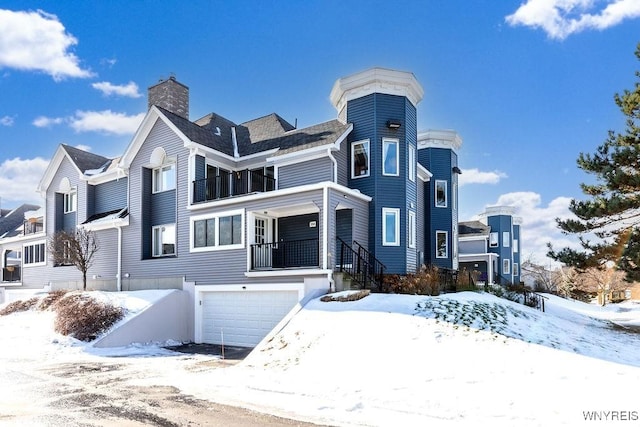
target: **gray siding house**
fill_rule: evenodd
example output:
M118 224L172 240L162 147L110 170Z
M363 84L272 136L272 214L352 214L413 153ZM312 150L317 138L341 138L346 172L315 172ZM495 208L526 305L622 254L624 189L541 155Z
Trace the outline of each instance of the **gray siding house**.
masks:
M186 290L191 297L193 341L254 347L301 299L352 286L377 286L380 273L407 274L429 263L449 270L458 268L457 153L462 141L454 131L417 131L417 108L424 91L412 73L375 67L337 80L329 96L337 111L337 118L299 130L275 113L239 124L213 113L196 120L189 119L189 89L172 77L148 88L149 110L122 157L110 159L61 144L37 188L45 199L41 243L57 231L81 227L95 231L100 248L89 274L89 288L117 291L172 288ZM23 287L79 288L81 281L80 272L69 266L54 266L45 253L36 265L23 268Z

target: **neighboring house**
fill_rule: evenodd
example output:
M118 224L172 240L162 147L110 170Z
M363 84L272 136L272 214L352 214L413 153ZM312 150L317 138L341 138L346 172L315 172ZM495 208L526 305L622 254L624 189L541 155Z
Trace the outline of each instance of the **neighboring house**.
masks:
M194 341L249 346L257 344L301 299L345 286L344 274L337 271L348 266L353 281L367 277L367 266L384 265L384 273L407 274L427 263L448 269L458 269L457 153L462 141L454 131L417 131L417 106L424 92L412 73L376 68L337 80L329 96L338 113L336 119L299 129L275 113L239 124L213 113L194 121L189 119L189 89L172 77L149 88L149 110L125 152L120 158L110 159L64 145L59 146L37 189L45 198L44 228L47 236L79 226L95 231L100 247L88 276L90 289L121 290L172 288L188 290L192 298ZM81 284L80 272L69 266L54 266L45 251L38 263L23 267L22 284L26 287L78 288ZM28 245L46 243L45 235Z
M44 256L45 245L36 244L45 238L42 220L42 211L37 205L24 204L15 209L5 213L0 217L0 265L1 269L0 282L0 287L15 286L21 286L22 265L30 265ZM38 287L42 287L45 283L40 283Z
M479 215L480 219L476 221L460 222L458 227L459 231L459 252L460 269L464 268L469 271L477 271L481 272L480 281L484 282L502 284L515 284L520 283L520 229L521 219L514 216L515 208L508 206L495 206L486 208L486 211Z

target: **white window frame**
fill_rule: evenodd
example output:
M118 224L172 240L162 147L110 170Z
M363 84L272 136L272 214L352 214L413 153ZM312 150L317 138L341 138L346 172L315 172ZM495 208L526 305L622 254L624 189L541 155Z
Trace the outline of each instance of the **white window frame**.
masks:
M370 177L370 162L371 158L370 153L370 139L364 139L366 140L356 141L351 143L351 178L354 179L366 177ZM366 152L366 158L367 162L366 169L366 173L359 175L355 175L355 147L358 145L364 145Z
M499 246L499 237L498 232L491 232L489 236L489 247L491 248L495 248Z
M177 254L177 228L176 223L170 223L166 224L158 225L152 227L152 257L154 258L171 257L175 257ZM156 251L157 247L156 232L159 229L161 234L162 232L161 228L172 227L174 228L174 252L170 254L163 254L161 250L159 254Z
M408 154L408 168L409 180L413 182L415 182L416 178L416 150L414 146L413 145L409 145Z
M448 238L448 231L442 230L436 230L435 237L435 250L436 258L441 259L447 259L449 258L448 253L449 255ZM440 235L444 235L445 243L445 252L444 256L439 254L438 239L439 241L438 236Z
M518 253L519 251L519 240L517 239L513 239L513 251L514 253Z
M510 260L508 259L503 259L502 262L502 268L503 274L511 274L511 269Z
M152 193L154 194L172 190L176 189L177 173L176 162L169 162L157 167L152 169ZM160 178L160 180L157 176L161 177L166 168L173 170L173 178L166 188L163 185L164 180Z
M448 206L448 181L446 180L435 180L434 193L434 203L435 207L442 208L447 208ZM444 190L444 202L443 204L438 202L438 188L442 186Z
M45 266L47 263L47 244L46 240L40 240L23 245L22 250L23 257L22 258L22 265L26 268L40 266ZM41 253L43 261L33 262L29 262L30 258L29 253L27 248L34 246L34 254L35 252L35 246L39 246L42 245Z
M408 214L408 248L416 248L416 240L417 236L416 227L416 215L414 211L409 211Z
M190 218L190 252L206 252L224 250L244 249L245 245L245 209L238 209L211 214L206 214L194 216ZM240 244L220 245L220 218L237 216L239 215L241 219L240 228L241 226L240 240ZM216 231L214 246L195 247L195 222L203 220L213 220L216 222L214 227Z
M399 162L400 152L399 154L400 147L399 140L394 138L383 138L382 143L382 176L399 176L400 171L399 166ZM395 166L395 173L391 173L386 171L385 164L386 154L390 145L395 145L396 149Z
M77 189L75 188L64 194L63 202L64 206L64 214L72 213L77 211Z
M400 246L400 209L396 208L382 208L382 246ZM394 224L394 229L395 241L386 241L387 233L387 220L386 222L387 215L393 215L395 219Z
M519 264L517 263L513 263L513 276L519 276Z
M509 231L505 231L503 232L502 233L502 243L504 248L510 247L510 242L511 240L510 233Z

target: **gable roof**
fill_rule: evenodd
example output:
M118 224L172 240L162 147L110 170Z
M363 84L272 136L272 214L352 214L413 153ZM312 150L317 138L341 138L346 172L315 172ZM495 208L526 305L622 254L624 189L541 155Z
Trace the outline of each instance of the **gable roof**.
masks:
M84 174L88 171L107 167L111 163L111 159L86 151L64 144L60 145L66 152L69 158L75 165L80 172Z
M232 135L231 127L237 126L233 122L221 116L212 113L194 122L188 120L160 107L156 108L182 133L191 141L231 156L234 155Z
M24 216L25 212L34 211L39 209L40 207L36 205L28 204L23 204L10 212L4 216L0 218L0 237L4 237L4 235L14 231L24 222Z

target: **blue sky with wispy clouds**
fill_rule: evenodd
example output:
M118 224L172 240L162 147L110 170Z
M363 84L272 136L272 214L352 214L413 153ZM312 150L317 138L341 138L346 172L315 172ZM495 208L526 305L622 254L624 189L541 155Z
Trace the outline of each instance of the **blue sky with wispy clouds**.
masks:
M146 88L172 73L191 89L191 116L192 120L213 111L239 123L274 112L302 127L331 119L337 115L328 98L334 80L375 65L414 72L426 93L418 108L418 129L454 129L462 136L461 169L460 220L471 219L488 205L509 204L516 206L523 219L523 252L542 262L548 240L559 246L575 243L558 233L553 218L567 215L569 199L581 197L579 183L589 178L575 166L579 152L592 152L606 138L608 129L623 130L624 120L613 101L613 94L633 87L639 64L633 53L640 38L640 0L427 1L312 1L300 2L144 1L76 2L8 0L0 8L0 206L12 208L23 202L43 203L34 190L58 144L65 143L108 156L121 155L146 111Z

